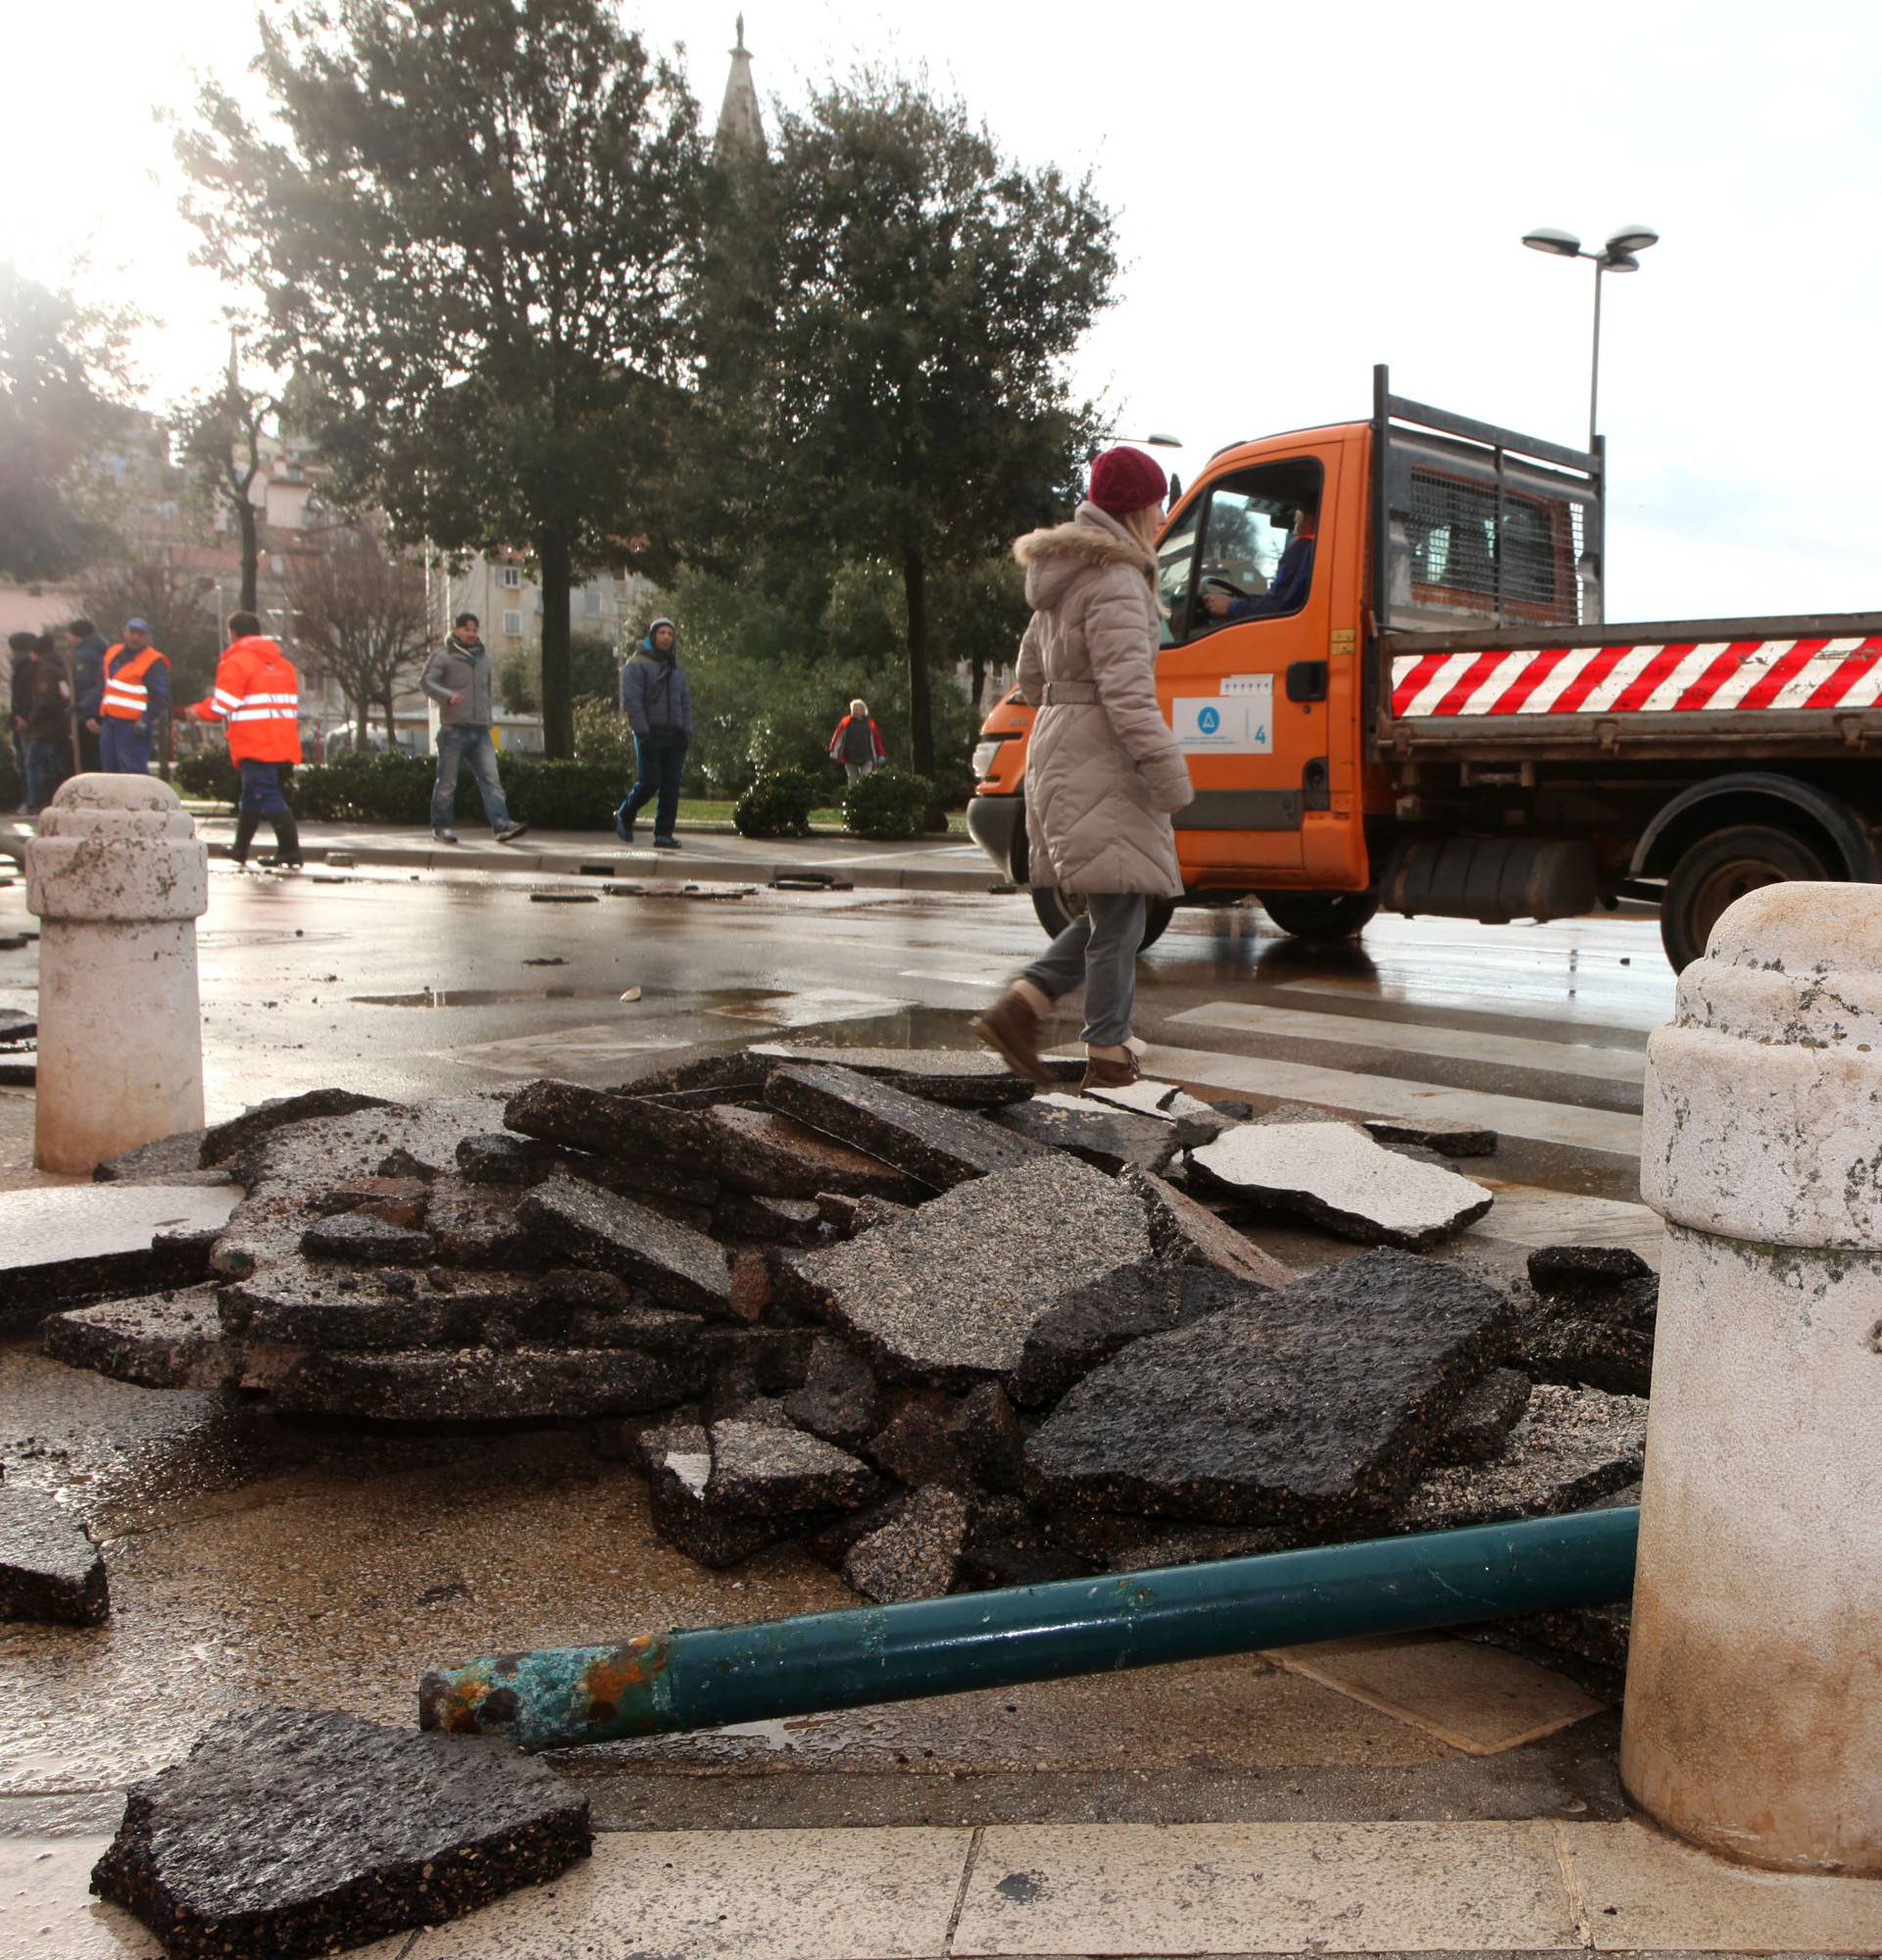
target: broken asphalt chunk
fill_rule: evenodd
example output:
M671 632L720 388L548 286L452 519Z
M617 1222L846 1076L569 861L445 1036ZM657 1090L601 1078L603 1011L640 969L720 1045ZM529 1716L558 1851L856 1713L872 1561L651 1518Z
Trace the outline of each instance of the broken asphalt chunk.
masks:
M220 1317L217 1287L205 1286L106 1302L50 1316L41 1326L44 1351L61 1362L137 1386L160 1390L214 1389L235 1377L239 1359L229 1346Z
M678 1550L711 1569L722 1569L742 1562L759 1550L826 1522L824 1518L786 1513L752 1516L731 1512L708 1500L713 1462L709 1432L697 1424L678 1422L650 1431L642 1438L641 1454L650 1478L650 1515L656 1533Z
M302 1234L301 1249L310 1255L369 1264L422 1264L429 1260L433 1249L431 1237L421 1230L389 1222L367 1211L351 1211L321 1218Z
M1490 1370L1469 1389L1433 1453L1447 1463L1489 1462L1505 1448L1509 1435L1526 1411L1532 1391L1529 1377L1514 1369L1499 1368Z
M998 1056L975 1051L824 1047L777 1042L754 1045L748 1054L769 1065L791 1064L837 1065L885 1082L903 1092L933 1102L968 1108L995 1108L1025 1101L1034 1092L1031 1081L1015 1075Z
M795 1256L791 1293L847 1333L871 1358L885 1379L967 1389L981 1378L1011 1376L1018 1367L1033 1324L1066 1292L1148 1255L1151 1244L1143 1212L1103 1173L1060 1153L1046 1152L1034 1161L992 1173L840 1246Z
M928 1188L889 1164L773 1110L722 1105L708 1111L705 1148L711 1152L724 1183L733 1188L779 1197L815 1199L823 1193L895 1201L912 1200L928 1196Z
M866 1441L879 1426L880 1395L873 1373L852 1347L832 1335L820 1334L814 1340L803 1384L785 1396L785 1408L791 1420L801 1428L831 1443L853 1446Z
M227 1282L221 1290L221 1313L226 1331L246 1342L338 1350L417 1348L463 1348L498 1339L510 1344L552 1322L539 1299L534 1275L490 1272L455 1273L434 1266L423 1273L345 1267L294 1256L272 1263L252 1276Z
M1354 1123L1310 1120L1241 1125L1189 1155L1189 1162L1210 1188L1259 1205L1298 1213L1344 1238L1416 1250L1434 1244L1482 1217L1492 1206L1492 1193L1454 1172L1409 1158L1376 1143Z
M570 1178L559 1177L529 1191L519 1210L523 1223L573 1261L628 1277L665 1304L723 1318L735 1317L730 1269L724 1250L711 1240L636 1202Z
M398 1107L385 1099L330 1087L263 1102L234 1118L206 1130L200 1143L199 1159L201 1167L213 1167L232 1159L278 1129L307 1120L342 1116L369 1109Z
M1494 1155L1499 1146L1499 1134L1491 1129L1435 1121L1418 1121L1403 1118L1372 1118L1363 1120L1362 1127L1376 1141L1387 1146L1406 1146L1428 1150L1450 1158L1467 1158Z
M506 1421L554 1417L583 1419L657 1412L689 1400L703 1391L706 1367L704 1350L689 1358L661 1357L638 1348L619 1347L591 1349L524 1346L503 1348L325 1351L305 1356L273 1386L273 1407L289 1413L354 1416L378 1421Z
M88 1626L102 1623L110 1614L106 1569L81 1521L48 1494L37 1490L0 1485L0 1620Z
M1468 1389L1503 1343L1510 1311L1501 1294L1450 1266L1395 1250L1363 1254L1183 1327L1135 1341L1073 1387L1025 1446L1028 1494L1043 1505L1221 1522L1333 1528L1381 1516L1420 1472Z
M857 1508L880 1495L881 1482L866 1463L837 1446L789 1427L752 1421L720 1420L707 1431L712 1464L705 1495L711 1507L751 1518Z
M1008 1133L973 1113L933 1103L842 1067L792 1065L775 1068L766 1081L765 1098L772 1107L877 1158L938 1191L1039 1157L1047 1148Z
M204 1736L182 1762L131 1789L117 1837L92 1873L92 1890L130 1911L157 1933L173 1960L226 1960L264 1954L284 1960L353 1948L412 1928L445 1923L520 1887L554 1879L591 1849L587 1803L574 1787L500 1740L405 1731L336 1713L268 1708L227 1715Z
M959 1493L936 1486L916 1492L889 1519L851 1547L841 1566L845 1578L857 1592L874 1602L887 1603L939 1596L949 1592L959 1576L970 1515L969 1500Z
M1162 1258L1212 1268L1258 1285L1276 1287L1288 1285L1299 1275L1261 1250L1243 1233L1157 1174L1127 1170L1118 1182L1135 1196L1144 1208L1153 1250Z
M1041 1095L998 1112L993 1120L1010 1133L1049 1148L1063 1150L1112 1174L1131 1167L1157 1173L1166 1167L1180 1145L1174 1124L1165 1119L1059 1092Z
M824 1236L822 1214L816 1200L768 1197L738 1192L722 1193L715 1211L715 1229L725 1236L801 1247L815 1247Z

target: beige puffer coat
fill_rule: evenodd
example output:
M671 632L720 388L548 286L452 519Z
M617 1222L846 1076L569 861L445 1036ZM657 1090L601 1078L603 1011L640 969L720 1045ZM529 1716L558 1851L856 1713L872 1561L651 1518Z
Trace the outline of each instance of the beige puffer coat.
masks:
M1174 899L1183 889L1169 814L1186 807L1194 797L1182 752L1159 709L1154 676L1159 615L1151 581L1156 563L1120 521L1085 502L1070 523L1030 532L1013 546L1026 572L1026 598L1035 611L1018 652L1017 683L1022 698L1038 710L1029 740L1025 777L1030 882L1077 894L1140 893Z

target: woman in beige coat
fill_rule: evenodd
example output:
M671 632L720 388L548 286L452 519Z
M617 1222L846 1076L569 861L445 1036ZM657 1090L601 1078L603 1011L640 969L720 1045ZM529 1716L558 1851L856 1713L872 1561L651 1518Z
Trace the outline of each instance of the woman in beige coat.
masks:
M1166 481L1159 465L1139 451L1116 447L1096 459L1088 497L1070 523L1031 532L1015 543L1033 615L1019 649L1019 693L1037 711L1028 744L1025 792L1031 880L1085 899L1085 909L999 1002L972 1025L1018 1072L1049 1081L1038 1052L1043 1018L1054 1000L1085 987L1085 1087L1124 1087L1138 1079L1131 1035L1135 963L1145 930L1147 897L1180 897L1182 884L1170 819L1194 795L1180 748L1158 707L1154 666L1159 635L1154 540L1162 520Z

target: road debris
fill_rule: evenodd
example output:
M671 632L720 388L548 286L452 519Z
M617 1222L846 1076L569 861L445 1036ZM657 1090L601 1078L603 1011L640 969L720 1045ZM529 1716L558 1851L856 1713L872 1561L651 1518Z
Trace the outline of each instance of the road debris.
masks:
M85 1626L101 1624L110 1616L107 1571L81 1521L48 1494L9 1484L0 1488L0 1622L20 1621Z

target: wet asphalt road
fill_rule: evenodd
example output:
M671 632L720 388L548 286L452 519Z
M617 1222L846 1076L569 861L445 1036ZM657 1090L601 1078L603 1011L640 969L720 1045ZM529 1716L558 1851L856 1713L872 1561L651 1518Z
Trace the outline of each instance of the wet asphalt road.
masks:
M407 1721L422 1668L487 1651L852 1603L841 1582L789 1549L712 1575L651 1538L641 1484L595 1431L391 1436L279 1422L209 1396L152 1394L71 1373L18 1343L0 1347L0 1451L9 1479L66 1491L105 1541L117 1615L97 1632L0 1629L0 1836L109 1828L124 1784L172 1759L222 1709L268 1697ZM1043 943L1025 898L780 894L535 903L534 894L595 894L574 881L382 875L241 876L219 866L200 935L209 1109L220 1117L266 1096L332 1082L405 1098L558 1075L612 1082L683 1050L774 1035L965 1046L966 1016ZM1656 1222L1637 1205L1635 1155L1642 1050L1673 995L1652 919L1634 914L1525 928L1382 921L1353 948L1309 949L1247 909L1183 915L1142 963L1139 1023L1158 1071L1262 1103L1297 1099L1365 1113L1426 1108L1502 1131L1498 1156L1461 1166L1499 1193L1458 1255L1496 1266L1552 1238L1612 1238L1657 1251ZM594 1781L598 1821L615 1826L1112 1817L1617 1815L1611 1717L1497 1758L1469 1759L1425 1734L1252 1658L796 1722L739 1736L609 1749L568 1766ZM0 1173L28 1178L31 1096L0 1091ZM0 1006L29 1003L35 949L0 953ZM1309 1231L1277 1231L1263 1241L1301 1264L1351 1250ZM0 889L0 935L31 926L19 883Z

